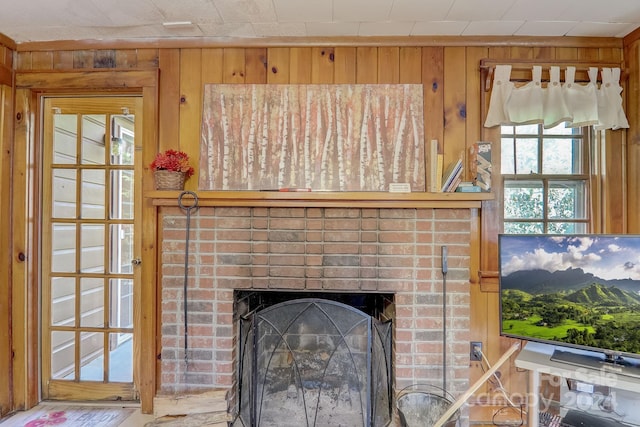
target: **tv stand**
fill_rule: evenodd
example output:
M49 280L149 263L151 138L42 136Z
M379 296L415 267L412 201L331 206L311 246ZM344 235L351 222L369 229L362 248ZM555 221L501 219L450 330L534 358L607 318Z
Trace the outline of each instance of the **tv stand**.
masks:
M549 360L556 362L570 364L579 367L598 370L623 376L631 377L640 379L640 363L627 359L619 355L609 353L605 354L590 353L588 354L555 349Z
M540 374L546 374L579 381L596 385L606 386L618 390L622 390L633 395L640 390L640 373L636 375L640 370L638 365L629 366L621 364L619 360L614 358L615 363L606 363L604 355L589 358L592 354L584 354L587 358L578 357L577 360L571 359L576 353L560 350L563 354L554 354L556 347L551 345L528 342L515 360L515 366L529 371L529 395L528 426L539 426L539 405L541 399L534 397L539 397L540 381ZM628 364L633 359L624 359L623 363ZM625 370L624 375L615 370ZM633 374L628 374L630 369ZM634 411L636 416L640 415Z

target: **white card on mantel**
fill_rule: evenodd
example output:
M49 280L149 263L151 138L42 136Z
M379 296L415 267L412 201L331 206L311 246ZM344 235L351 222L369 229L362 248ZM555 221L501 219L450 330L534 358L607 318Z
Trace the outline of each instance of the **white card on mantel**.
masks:
M409 193L411 192L411 188L410 183L390 183L389 186L389 192L396 193Z

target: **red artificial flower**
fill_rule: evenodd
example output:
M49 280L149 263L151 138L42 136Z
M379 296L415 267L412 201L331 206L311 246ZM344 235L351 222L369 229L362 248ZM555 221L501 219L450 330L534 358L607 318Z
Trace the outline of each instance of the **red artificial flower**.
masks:
M189 163L189 158L187 154L181 151L170 149L162 153L158 153L149 167L153 170L165 170L185 173L185 178L190 178L194 173L194 168Z

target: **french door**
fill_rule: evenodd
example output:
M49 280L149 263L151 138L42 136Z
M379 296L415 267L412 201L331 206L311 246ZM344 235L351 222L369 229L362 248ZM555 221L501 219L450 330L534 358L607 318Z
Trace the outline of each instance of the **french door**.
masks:
M141 139L142 98L133 96L104 97L49 97L43 99L42 192L41 286L42 294L41 356L42 398L70 400L136 400L134 355L138 354L135 322L139 305L136 301L140 273L136 254L140 254L140 238L137 232L140 206L135 202L140 193L140 158L137 148Z

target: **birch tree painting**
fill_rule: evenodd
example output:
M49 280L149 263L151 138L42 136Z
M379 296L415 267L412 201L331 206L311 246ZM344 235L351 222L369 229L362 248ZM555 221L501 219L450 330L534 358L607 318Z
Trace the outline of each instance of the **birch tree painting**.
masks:
M199 189L204 190L274 190L286 188L309 188L315 191L387 191L390 183L410 183L412 191L425 191L425 165L422 86L409 84L353 85L231 85L206 84L204 90L204 103L201 135Z

